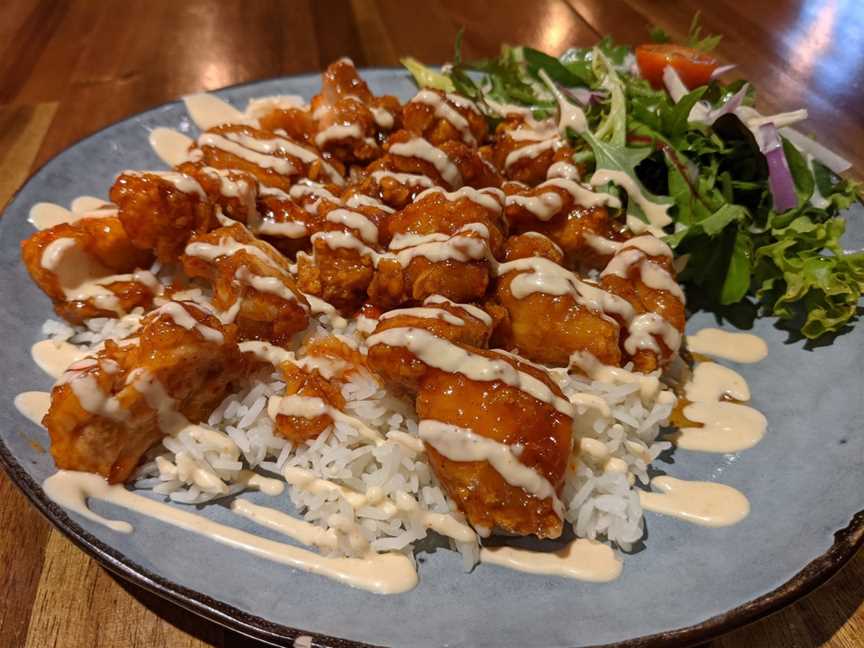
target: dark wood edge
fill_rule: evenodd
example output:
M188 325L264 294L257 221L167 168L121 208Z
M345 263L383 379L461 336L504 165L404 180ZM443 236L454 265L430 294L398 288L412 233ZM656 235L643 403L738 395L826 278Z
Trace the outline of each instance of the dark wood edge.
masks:
M377 648L373 645L315 633L274 623L161 577L144 568L89 533L72 520L63 509L50 500L39 485L14 458L5 444L0 439L0 462L11 479L45 517L69 539L107 569L126 580L201 616L237 632L275 646L293 646L296 637L311 636L313 648ZM826 552L814 559L788 581L774 590L728 611L691 626L619 642L599 645L593 648L673 648L710 640L778 611L823 585L864 546L864 509L854 514L848 525L834 533L834 542ZM134 114L104 127L75 141L70 148L123 121L134 118L155 108L180 102L176 100ZM54 156L29 174L28 178L10 198L4 209L13 203L20 192L42 168L58 156ZM264 79L235 84L212 92L216 93L268 81L293 78L289 76ZM407 72L401 67L386 68L379 67L360 70L395 70ZM4 229L0 220L0 233Z

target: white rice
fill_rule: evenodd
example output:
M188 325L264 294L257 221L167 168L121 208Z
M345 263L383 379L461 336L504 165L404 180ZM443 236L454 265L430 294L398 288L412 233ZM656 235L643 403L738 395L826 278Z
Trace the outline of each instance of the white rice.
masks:
M149 453L133 477L135 488L153 490L180 504L199 504L245 491L250 471L279 476L286 467L311 471L314 475L361 494L374 494L371 501L356 508L339 492L316 493L288 484L287 494L303 519L335 533L338 543L329 553L356 556L371 548L378 551L403 551L411 556L415 543L428 535L428 529L407 506L385 508L384 503L397 501L397 493L404 493L415 501L417 510L463 517L438 485L424 453L407 446L402 439L417 438L418 419L411 404L389 393L366 372L356 373L341 391L346 401L345 412L378 431L387 439L377 447L351 425L338 421L317 438L297 446L274 433L274 425L267 413L267 399L284 389L278 372L268 371L254 377L244 391L226 397L202 426L211 433L195 438L187 431L167 437ZM577 536L605 541L627 551L645 535L643 515L636 484L649 485L649 465L672 444L656 440L675 403L670 392L645 399L637 383L619 384L593 381L558 370L552 372L565 394L588 393L605 399L613 415L611 421L598 418L584 435L603 444L609 456L623 462L627 471L617 472L583 452L574 451L561 496L567 518ZM45 322L43 332L49 337L92 348L104 340L126 337L136 329L141 313L118 320L101 318L88 321L84 328L55 321ZM307 339L333 334L364 351L363 338L354 323L321 315L296 341L299 357ZM466 568L478 561L478 545L450 543L464 555Z

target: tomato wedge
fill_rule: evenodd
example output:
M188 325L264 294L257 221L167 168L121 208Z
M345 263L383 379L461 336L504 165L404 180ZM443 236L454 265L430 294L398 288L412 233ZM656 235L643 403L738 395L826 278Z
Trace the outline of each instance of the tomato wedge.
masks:
M686 46L665 43L663 44L647 44L637 47L635 53L638 66L643 77L655 88L659 89L663 87L663 71L666 66L671 66L678 74L685 85L690 89L707 84L713 71L719 66L718 60L709 54Z

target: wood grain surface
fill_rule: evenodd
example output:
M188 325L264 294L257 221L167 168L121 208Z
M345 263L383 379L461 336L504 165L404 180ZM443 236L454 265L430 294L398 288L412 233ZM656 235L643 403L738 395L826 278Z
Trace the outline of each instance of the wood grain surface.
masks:
M4 205L33 169L78 139L121 118L185 94L256 79L318 70L337 57L350 55L358 66L390 66L405 52L431 64L447 61L457 28L465 26L464 50L467 57L495 55L502 42L525 43L557 54L570 45L587 45L605 33L634 44L646 39L648 26L658 24L675 37L684 37L694 10L701 10L706 31L724 33L719 56L739 65L740 74L756 83L764 111L808 107L811 131L864 169L864 1L608 0L449 0L416 2L405 0L220 1L200 0L5 0L0 5L0 205ZM49 525L0 471L0 647L65 648L144 646L150 648L248 645L248 640L112 577ZM749 646L859 648L864 645L864 554L860 554L827 585L786 610L708 644L712 648Z

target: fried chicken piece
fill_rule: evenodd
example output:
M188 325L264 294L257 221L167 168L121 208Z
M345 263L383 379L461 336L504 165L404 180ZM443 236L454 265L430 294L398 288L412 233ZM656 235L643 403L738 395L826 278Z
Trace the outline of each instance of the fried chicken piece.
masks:
M176 261L191 236L209 231L216 223L214 209L201 186L193 177L177 172L145 172L123 171L110 189L110 199L119 207L119 218L132 244L139 249L155 253L157 259L164 263L172 263Z
M286 345L294 334L306 328L308 321L309 305L289 272L287 260L270 245L256 238L243 225L238 224L214 230L191 240L182 259L184 270L191 277L201 277L211 282L213 287L213 304L227 320L235 322L241 340L266 340L278 345Z
M476 190L467 186L449 194L438 188L429 189L403 210L392 215L387 225L393 238L389 247L395 258L382 258L369 292L370 301L380 307L391 308L410 301L418 302L433 294L440 294L459 302L476 301L484 295L490 279L490 261L501 249L507 228L501 212L503 194L495 189Z
M35 283L51 298L56 313L76 325L86 319L97 317L112 317L124 314L138 307L148 308L161 287L151 273L137 269L147 267L152 263L152 255L132 245L119 219L114 216L86 218L70 223L62 223L46 230L39 231L21 243L22 260Z
M398 115L400 108L399 100L392 96L375 98L364 81L360 78L352 61L345 57L329 65L322 75L321 92L311 100L312 117L316 122L317 132L314 138L315 145L328 155L345 162L361 163L371 161L381 155L380 140L382 134L390 131L395 125L394 115Z
M546 179L551 166L557 162L569 162L575 152L555 130L540 128L531 120L526 121L525 116L512 116L499 123L496 129L496 141L492 153L492 162L507 179L519 181L534 186Z
M684 294L676 280L671 251L665 243L650 234L632 239L621 245L601 275L601 284L605 289L626 300L634 309L635 315L629 324L626 338L622 340L625 358L632 361L637 371L650 372L666 365L678 350L686 322Z
M274 106L272 109L262 114L259 119L261 129L283 134L293 140L308 145L314 145L314 137L317 129L315 121L312 117L311 112L300 107L280 107Z
M419 381L428 371L428 366L408 348L384 343L376 343L373 336L394 329L418 329L453 343L479 348L488 346L491 330L492 320L484 310L472 304L458 304L438 294L426 299L422 307L392 310L381 315L373 332L367 356L368 364L375 373L391 384L414 391Z
M345 197L356 194L360 194L373 198L394 209L402 209L411 203L420 193L436 185L432 179L419 173L406 173L394 171L390 160L386 156L369 165L361 175L346 191Z
M333 335L313 339L301 348L302 356L282 363L279 367L285 381L284 396L275 398L268 410L275 423L277 433L295 443L301 443L315 438L332 424L334 412L345 410L345 399L342 394L342 388L355 374L369 372L365 357L354 347Z
M186 162L176 167L178 171L195 179L206 193L209 202L219 206L224 216L247 225L251 228L255 228L260 219L256 205L258 194L258 184L255 176L247 172L235 169L219 169L205 165L199 162Z
M298 178L304 177L317 182L330 182L340 185L344 184L344 169L339 162L324 160L316 149L283 136L246 125L231 124L211 128L200 136L197 142L201 158L206 165L221 169L237 169L250 173L263 185L277 188L287 192Z
M476 150L460 141L448 140L436 146L424 139L406 130L401 130L392 135L385 146L387 153L382 159L381 166L390 171L424 175L431 179L434 184L454 189L464 186L479 188L500 186L501 178L493 166L482 159Z
M222 325L219 320L191 302L169 302L145 317L137 337L118 343L108 341L103 351L73 364L52 391L51 405L43 421L51 437L51 451L58 468L99 473L113 483L123 482L129 477L145 452L167 434L188 423L202 421L247 373L247 363L237 346L234 327Z
M476 381L461 373L454 373L433 369L422 379L416 401L417 414L421 419L420 435L424 440L429 461L443 488L482 535L496 528L508 533L520 535L533 534L541 538L558 538L563 530L562 509L555 496L562 486L572 444L572 418L549 404L503 381ZM507 445L519 464L534 471L544 481L543 490L533 494L521 486L513 485L487 460L465 460L457 454L457 461L447 457L447 437L465 432L502 444L495 451L506 451ZM474 349L471 353L511 368L538 381L559 399L564 396L545 372L529 364L499 353Z
M407 239L391 242L392 256L380 258L373 281L367 290L371 303L383 308L392 308L407 302L419 302L431 295L439 294L459 303L479 300L485 294L490 281L491 270L489 261L491 254L485 232L474 229L469 225L450 236L445 234L429 235L413 238L416 244L400 248L394 246L404 244Z
M610 258L610 254L599 249L591 242L596 238L624 240L623 225L619 225L609 214L604 201L615 207L621 205L614 197L597 194L575 181L563 178L553 178L534 188L517 188L511 184L507 184L506 215L513 234L535 231L545 234L561 248L564 254L564 266L586 270L603 268Z
M516 352L530 360L556 366L568 366L571 354L578 351L588 351L605 364L618 366L621 356L619 345L619 323L604 311L605 302L615 300L614 296L605 294L600 288L581 281L554 261L561 256L542 239L523 237L517 244L507 245L511 257L518 253L525 255L521 260L511 260L499 267L499 276L495 289L495 299L506 311L507 315L496 327L493 343L506 349ZM623 307L630 312L625 302Z
M314 407L319 400L324 406L303 413L309 415L287 414L274 409L275 431L281 436L299 444L317 437L334 422L328 413L316 414L319 410L331 407L341 410L346 406L339 385L322 377L317 369L308 370L287 361L280 368L285 384L284 398L304 399L300 402L310 403Z
M402 108L403 128L422 137L434 145L439 145L450 140L461 141L470 146L476 146L485 139L488 132L486 119L473 101L460 95L422 88L413 99Z

